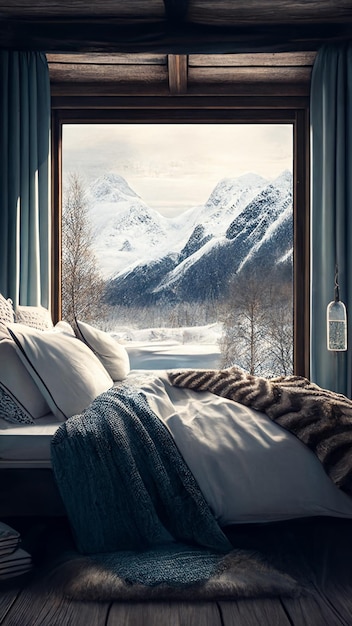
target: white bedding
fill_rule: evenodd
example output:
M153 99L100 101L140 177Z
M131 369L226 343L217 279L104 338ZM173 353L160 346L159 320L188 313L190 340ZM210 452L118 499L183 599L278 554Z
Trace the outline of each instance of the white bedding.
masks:
M50 467L50 445L52 437L60 425L56 417L51 413L35 420L35 424L29 425L14 424L1 419L0 422L0 467Z
M316 456L295 437L273 422L264 414L208 392L200 392L173 387L169 384L166 372L132 371L127 378L143 390L152 409L165 423L173 435L176 443L197 481L214 514L222 526L233 523L263 522L318 515L328 515L342 517L352 517L352 500L335 486L325 472ZM52 414L36 420L35 426L13 425L1 419L0 432L0 467L50 467L50 444L52 436L60 424Z
M352 517L352 499L337 488L326 474L318 458L297 438L270 420L265 414L208 392L192 391L171 386L164 372L159 377L143 385L150 406L166 423L173 435L176 443L197 481L207 501L221 525L233 523L263 522L318 515L328 515L342 517Z

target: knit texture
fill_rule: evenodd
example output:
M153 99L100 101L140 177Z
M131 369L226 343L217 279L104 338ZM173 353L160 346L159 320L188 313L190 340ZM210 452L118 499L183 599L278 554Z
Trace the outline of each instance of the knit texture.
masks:
M186 545L178 543L169 544L145 551L137 552L126 551L102 555L94 555L93 561L122 578L126 583L146 585L152 587L159 585L168 585L178 587L188 586L208 580L222 568L224 555L204 548Z
M181 561L186 559L182 550L177 557L177 542L191 546L201 546L210 550L206 572L211 573L218 556L231 550L231 545L214 518L193 476L178 450L168 429L151 410L143 394L131 388L110 389L99 396L84 413L73 417L61 425L53 438L51 449L54 475L68 515L78 550L83 554L110 553L107 559L119 562L118 556L110 554L121 550L135 551L135 567L140 570L140 560L142 551L149 560L149 565L142 578L153 584L160 582L160 572L147 554L146 550L160 548L165 562L165 545L169 544L176 581L182 569ZM188 570L191 575L192 561L190 557ZM132 554L129 557L132 569Z

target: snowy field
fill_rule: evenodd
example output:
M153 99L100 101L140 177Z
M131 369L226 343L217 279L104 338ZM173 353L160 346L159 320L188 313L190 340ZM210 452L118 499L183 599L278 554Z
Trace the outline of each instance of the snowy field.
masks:
M117 338L127 349L130 359L131 369L162 369L185 368L218 368L220 364L220 352L218 342L222 332L222 324L212 324L207 326L175 328L152 328L139 330L126 327L115 329L111 334Z

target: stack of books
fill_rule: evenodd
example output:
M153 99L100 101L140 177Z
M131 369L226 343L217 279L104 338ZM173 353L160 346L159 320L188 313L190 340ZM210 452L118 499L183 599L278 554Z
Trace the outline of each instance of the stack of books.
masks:
M21 538L19 532L2 522L0 522L0 581L27 573L32 567L32 556L20 547Z

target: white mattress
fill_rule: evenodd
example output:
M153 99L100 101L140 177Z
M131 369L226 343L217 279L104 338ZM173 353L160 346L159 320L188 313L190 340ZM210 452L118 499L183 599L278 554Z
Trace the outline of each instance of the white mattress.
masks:
M53 414L51 413L35 420L35 424L31 425L26 425L14 424L0 418L0 467L6 468L23 467L33 468L40 467L51 467L51 454L50 447L52 437L61 424ZM128 379L138 385L144 381L154 380L158 372L150 370L132 370L129 375Z
M0 467L51 467L50 454L50 446L52 437L61 424L52 413L35 420L35 424L31 425L16 425L0 418Z
M144 392L151 408L164 422L171 432L180 451L195 477L206 500L220 524L276 521L298 517L325 515L352 518L352 499L337 488L326 474L317 457L294 436L270 420L265 414L210 393L177 388L170 385L165 371L132 371L128 379ZM36 425L16 426L1 419L0 430L0 467L50 467L50 451L51 439L60 424L52 414L36 420Z

